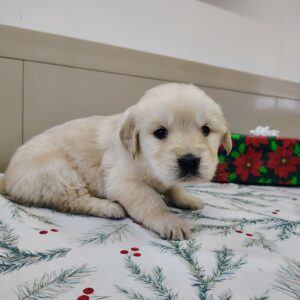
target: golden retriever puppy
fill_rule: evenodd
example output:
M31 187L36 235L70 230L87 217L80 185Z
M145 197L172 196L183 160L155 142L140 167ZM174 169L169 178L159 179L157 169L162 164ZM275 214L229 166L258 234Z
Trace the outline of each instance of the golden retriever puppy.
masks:
M170 83L155 87L146 92L139 102L121 114L110 116L97 116L71 121L48 130L32 139L19 148L12 158L4 176L5 190L15 201L21 204L53 208L58 211L113 218L122 218L128 215L148 228L156 232L163 238L180 240L190 238L191 233L187 224L177 216L169 211L162 195L174 206L185 209L200 209L204 206L200 199L184 190L180 185L187 182L203 182L211 180L214 175L218 160L217 153L219 145L223 144L228 153L231 149L231 138L224 118L220 108L215 102L196 86L187 84Z

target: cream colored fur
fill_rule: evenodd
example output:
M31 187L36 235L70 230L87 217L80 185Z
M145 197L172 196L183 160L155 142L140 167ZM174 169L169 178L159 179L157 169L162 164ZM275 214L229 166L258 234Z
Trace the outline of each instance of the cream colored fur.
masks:
M178 158L187 153L193 153L201 158L199 177L191 178L190 182L202 182L212 180L217 164L217 149L222 142L227 151L231 151L231 138L220 107L200 89L193 85L170 83L150 89L135 106L130 107L122 114L103 117L98 116L71 121L48 130L32 139L19 148L12 158L5 174L5 188L15 201L21 204L48 207L65 212L87 214L102 217L122 218L128 215L148 228L158 233L164 238L181 240L191 236L190 230L185 222L170 212L162 197L163 194L169 202L177 207L189 209L200 209L204 206L200 199L184 191L181 185L186 179L178 179ZM153 136L153 132L163 125L169 132L166 139L160 140ZM211 128L211 132L206 138L201 132L201 128L205 123Z

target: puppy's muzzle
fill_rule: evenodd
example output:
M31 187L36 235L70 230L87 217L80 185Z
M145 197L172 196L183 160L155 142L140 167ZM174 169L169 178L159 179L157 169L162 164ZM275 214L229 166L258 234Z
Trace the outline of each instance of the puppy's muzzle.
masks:
M180 177L194 176L198 176L199 174L200 157L197 157L190 153L189 153L182 156L178 159L178 164L180 171Z

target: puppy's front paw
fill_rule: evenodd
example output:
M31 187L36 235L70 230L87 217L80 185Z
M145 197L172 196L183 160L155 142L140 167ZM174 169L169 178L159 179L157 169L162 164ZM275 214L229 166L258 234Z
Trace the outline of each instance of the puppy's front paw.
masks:
M122 206L115 202L108 202L107 204L105 216L111 218L119 219L124 218L126 217L126 213Z
M178 208L196 210L204 208L204 203L199 198L192 194L179 187L172 187L166 194L167 197L174 206Z
M177 200L175 204L176 207L178 208L185 209L196 210L203 209L205 205L204 204L201 199L200 199L192 194L190 194L186 192L183 192L179 195L180 199L175 199Z
M182 203L182 207L180 208L195 210L203 209L205 206L201 199L191 194L186 194L183 202Z
M186 222L185 222L175 215L169 213L164 219L160 221L159 226L159 233L162 238L176 240L190 239L191 237L191 232Z

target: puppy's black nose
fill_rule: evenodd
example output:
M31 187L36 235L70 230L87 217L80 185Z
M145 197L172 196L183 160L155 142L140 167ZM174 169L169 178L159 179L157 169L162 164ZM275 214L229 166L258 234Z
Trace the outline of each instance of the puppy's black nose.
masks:
M180 168L182 175L186 175L190 174L195 175L198 173L198 169L200 162L200 158L193 155L194 154L189 153L180 157L178 160L178 164Z

